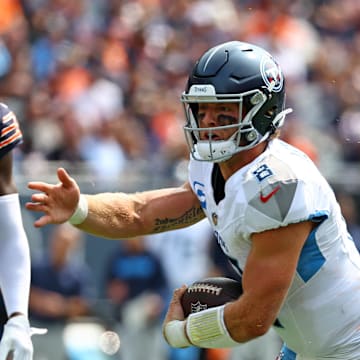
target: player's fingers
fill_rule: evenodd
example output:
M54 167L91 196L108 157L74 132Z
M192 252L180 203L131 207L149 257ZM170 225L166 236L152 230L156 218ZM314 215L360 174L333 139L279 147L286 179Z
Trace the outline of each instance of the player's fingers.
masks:
M13 353L12 360L24 360L23 354L17 349L13 351Z
M174 290L174 297L178 300L180 300L182 296L186 291L187 287L186 285L182 285L181 287Z
M173 295L171 300L171 304L179 304L182 296L186 290L186 286L183 285L182 287L178 288L173 291Z
M31 197L32 202L36 203L45 204L47 202L48 196L46 194L42 193L35 193L37 194L33 194Z
M34 226L37 228L38 228L42 227L51 223L51 217L47 215L45 215L41 217L34 222Z
M13 354L13 360L31 360L32 358L32 352L31 352L27 349L16 349Z
M30 330L31 332L31 336L36 335L44 335L48 333L48 329L46 328L41 328L31 327Z
M27 202L25 205L25 207L29 210L39 212L44 212L48 211L48 207L42 203L38 202Z
M45 214L34 222L34 226L39 228L51 223L52 223L52 218L51 216L46 214L47 210L48 212L48 207L45 205L39 203L35 203L29 202L25 204L26 209L32 211L37 212L41 212L45 213Z
M178 288L174 290L172 298L170 302L167 314L165 319L165 323L172 320L181 320L185 317L184 316L183 310L181 304L181 298L183 294L186 289L186 286L182 286L181 288Z
M29 182L27 186L28 186L29 189L36 190L46 193L50 190L49 189L54 185L50 185L46 183L42 182L32 181L34 182Z
M70 177L70 176L64 168L58 168L57 173L59 179L65 188L68 188L74 186L74 181L72 177Z

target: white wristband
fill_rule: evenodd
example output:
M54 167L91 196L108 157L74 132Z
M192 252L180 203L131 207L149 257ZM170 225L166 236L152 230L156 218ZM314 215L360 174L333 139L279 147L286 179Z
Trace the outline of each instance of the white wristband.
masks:
M186 335L185 330L185 325L186 321L174 320L166 324L166 325L164 329L164 337L168 344L173 347L176 348L184 348L188 347L192 345L189 341Z
M82 223L86 218L88 214L88 204L87 200L85 196L81 194L79 200L77 207L75 211L69 219L68 222L73 225L77 225Z
M223 305L191 314L187 319L186 326L186 334L192 344L198 347L205 348L227 348L237 346L240 344L232 339L226 327L224 320L224 311L225 305Z

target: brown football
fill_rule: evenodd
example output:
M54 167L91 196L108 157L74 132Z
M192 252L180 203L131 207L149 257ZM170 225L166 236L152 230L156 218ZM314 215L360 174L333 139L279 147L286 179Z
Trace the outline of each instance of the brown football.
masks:
M222 277L212 277L197 281L190 285L182 297L181 302L185 317L192 313L198 312L209 308L218 306L238 299L243 292L241 282L230 278Z

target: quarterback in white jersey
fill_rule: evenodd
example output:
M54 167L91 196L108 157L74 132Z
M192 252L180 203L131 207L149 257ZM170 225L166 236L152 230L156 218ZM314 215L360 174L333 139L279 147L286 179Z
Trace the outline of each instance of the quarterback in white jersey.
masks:
M194 346L205 348L234 347L266 334L273 326L284 341L278 360L360 360L360 258L349 235L338 204L331 188L308 157L300 151L278 139L279 132L290 109L285 109L285 81L279 66L270 54L258 46L237 41L222 43L206 51L195 64L182 97L187 122L184 129L191 156L189 167L189 181L180 187L147 191L131 194L119 193L86 195L81 193L78 185L63 168L58 169L59 184L54 185L41 182L30 182L29 188L37 191L26 206L30 210L44 213L34 224L38 227L48 224L69 221L82 230L110 239L118 239L179 229L193 224L207 217L224 252L242 275L243 294L235 301L192 314L185 318L179 301L187 286L175 289L163 326L164 337L171 346L179 348Z
M360 281L360 257L348 232L338 204L332 190L312 162L303 153L280 140L276 139L270 142L266 150L252 162L235 173L226 183L224 198L217 204L211 179L215 164L190 161L190 179L194 192L198 193L203 209L211 222L220 245L235 267L242 273L252 245L251 234L308 220L314 222L315 226L306 240L300 255L293 281L279 313L275 328L285 342L280 359L335 359L353 359L360 358L359 304L360 296L358 289Z

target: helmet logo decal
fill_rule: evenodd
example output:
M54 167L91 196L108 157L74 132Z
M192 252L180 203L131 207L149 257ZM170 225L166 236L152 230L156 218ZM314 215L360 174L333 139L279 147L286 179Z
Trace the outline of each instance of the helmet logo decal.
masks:
M268 88L273 89L270 91L279 92L282 90L284 80L282 72L278 64L274 61L272 57L263 57L261 61L260 68L261 73L263 80L267 86Z

